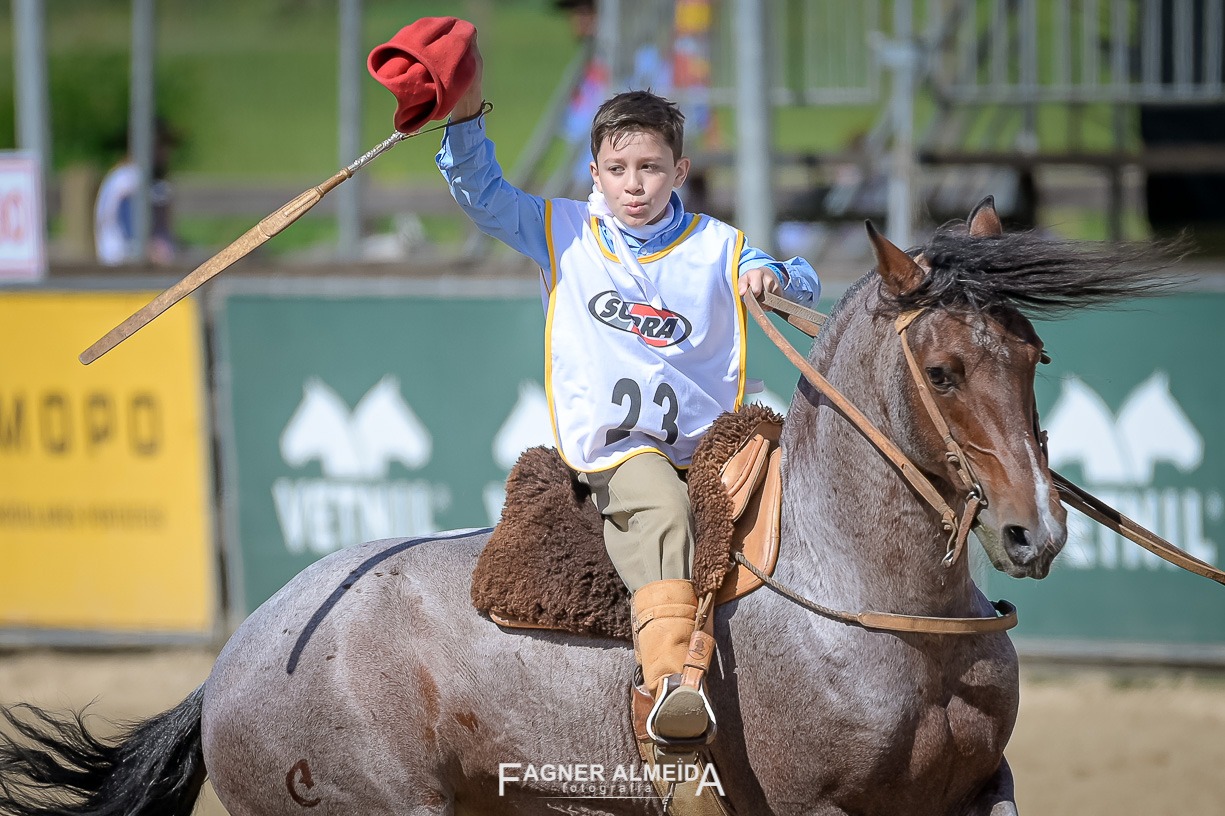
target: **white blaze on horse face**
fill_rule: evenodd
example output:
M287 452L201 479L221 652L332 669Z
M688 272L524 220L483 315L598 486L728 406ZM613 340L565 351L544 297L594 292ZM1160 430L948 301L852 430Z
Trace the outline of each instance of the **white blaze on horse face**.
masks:
M1038 454L1036 442L1028 439L1025 446L1032 472L1035 495L1035 507L1037 508L1039 525L1037 530L1033 531L1036 545L1042 549L1052 542L1058 542L1060 547L1066 539L1066 525L1055 517L1052 511L1053 492L1048 468L1042 465Z

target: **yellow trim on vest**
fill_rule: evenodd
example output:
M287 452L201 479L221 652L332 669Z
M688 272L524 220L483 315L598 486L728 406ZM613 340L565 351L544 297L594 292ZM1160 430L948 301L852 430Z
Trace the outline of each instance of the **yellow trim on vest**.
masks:
M737 238L732 259L732 293L736 308L737 320L739 328L739 381L734 410L738 410L743 403L747 374L747 364L746 360L747 346L747 323L746 308L739 294L739 277L740 259L746 240L745 234L737 229Z
M572 470L583 473L599 473L608 471L619 467L630 459L643 454L655 454L665 459L673 468L683 471L688 470L692 465L678 465L662 451L648 445L630 451L610 464L594 470L589 470L577 467L569 462L558 445L557 451L564 463Z
M551 426L556 448L560 455L561 446L552 388L552 323L557 300L556 295L557 270L558 262L556 256L552 228L553 205L551 200L545 200L544 220L547 246L550 268L550 279L548 305L546 316L544 351L545 355L544 363L546 399L549 407Z
M696 228L703 216L699 214L693 215L690 223L675 240L665 247L655 252L642 257L638 259L639 263L643 264L655 261L667 255L688 237ZM599 228L600 221L595 215L590 218L590 226L596 238L596 242L604 256L613 262L620 263L620 259L607 246Z
M557 271L557 260L555 252L554 240L551 223L553 212L553 207L551 199L544 202L544 221L547 249L550 267L549 272L549 282L550 302L552 299L551 294L556 285Z
M550 287L549 298L546 320L545 333L545 382L546 398L549 406L551 426L556 449L565 461L565 457L561 454L562 448L556 414L552 382L553 373L552 368L552 328L557 299L554 287ZM567 460L566 465L571 464Z

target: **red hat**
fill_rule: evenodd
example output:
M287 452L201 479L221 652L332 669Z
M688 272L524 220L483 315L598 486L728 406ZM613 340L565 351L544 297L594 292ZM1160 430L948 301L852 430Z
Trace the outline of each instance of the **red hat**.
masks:
M402 133L413 133L431 120L444 118L449 114L472 83L476 70L475 58L470 54L470 47L476 36L476 29L471 23L452 17L431 17L420 19L400 30L389 42L375 47L368 56L368 69L371 75L394 94L398 103L394 119L395 128Z

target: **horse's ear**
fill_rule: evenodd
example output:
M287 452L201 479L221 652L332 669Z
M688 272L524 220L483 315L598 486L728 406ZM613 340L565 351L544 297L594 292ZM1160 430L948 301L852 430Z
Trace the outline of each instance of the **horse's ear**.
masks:
M864 221L876 260L878 271L885 284L894 295L903 295L912 292L924 281L924 271L910 256L879 233L870 221Z
M967 222L969 226L969 233L971 237L977 237L998 236L1003 234L1002 224L995 207L993 196L988 195L971 212Z

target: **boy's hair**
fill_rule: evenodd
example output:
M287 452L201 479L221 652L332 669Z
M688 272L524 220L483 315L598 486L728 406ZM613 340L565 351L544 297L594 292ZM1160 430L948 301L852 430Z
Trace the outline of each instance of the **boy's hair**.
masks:
M600 146L607 140L614 142L632 133L648 132L659 136L671 149L674 160L679 160L683 154L684 126L684 115L676 104L649 91L640 90L618 94L602 104L594 117L591 133L591 151L593 160L597 159Z

